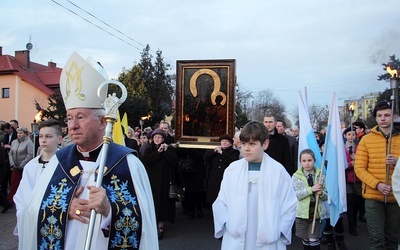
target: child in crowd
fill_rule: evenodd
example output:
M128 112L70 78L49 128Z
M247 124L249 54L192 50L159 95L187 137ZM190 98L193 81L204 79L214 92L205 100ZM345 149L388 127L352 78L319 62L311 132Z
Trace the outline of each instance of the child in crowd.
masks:
M216 238L222 238L222 249L284 249L291 243L292 229L296 213L297 200L293 190L290 176L282 165L263 152L268 146L269 140L267 128L261 122L248 122L241 132L240 138L244 158L231 163L225 171L218 196L213 205L214 225Z
M346 183L347 205L347 215L350 235L357 236L358 234L356 230L357 225L357 221L359 209L364 201L362 197L362 185L360 179L356 175L354 171L354 164L357 148L355 141L356 137L355 128L349 127L343 131L343 135L346 141L344 145L348 166L346 170Z
M304 249L320 249L320 242L319 237L321 226L321 219L325 218L326 214L326 210L323 201L327 201L327 195L324 183L323 182L324 178L321 174L321 170L314 166L316 160L314 153L311 149L304 149L300 154L300 159L301 167L294 174L292 178L293 180L293 187L299 201L297 208L296 227L296 236L302 239ZM312 233L312 227L315 209L315 205L318 207L314 229ZM316 205L316 195L320 196L318 203Z
M14 201L16 205L17 213L17 217L24 211L20 211L20 207L26 207L25 203L26 204L30 202L30 198L35 185L37 182L46 165L55 154L58 148L58 146L62 141L62 129L59 122L56 120L50 119L40 123L38 129L39 127L39 142L41 149L41 153L36 157L27 163L24 169L22 178L18 189L14 197ZM14 231L14 234L17 235L17 231Z

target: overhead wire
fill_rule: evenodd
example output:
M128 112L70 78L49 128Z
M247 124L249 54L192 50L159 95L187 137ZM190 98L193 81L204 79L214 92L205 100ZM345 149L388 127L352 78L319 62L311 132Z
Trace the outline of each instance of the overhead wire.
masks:
M107 23L98 18L93 14L85 10L76 4L71 1L67 0L67 2L68 2L77 8L81 10L94 18L110 28L116 31L122 35L133 41L137 43L143 47L145 47L147 46L139 42L125 34L121 31L113 27Z
M125 43L134 48L140 51L144 50L136 46L122 38L116 35L105 29L99 25L94 23L88 19L82 16L76 12L65 6L55 0L50 0L54 3L65 9L75 15L79 17L85 21L96 27L110 35ZM70 4L89 15L103 24L117 32L132 41L138 44L144 48L147 46L142 43L138 41L127 35L121 31L113 27L99 18L97 17L93 14L85 10L76 4L71 1L67 0ZM172 63L173 63L173 61L163 56L162 55L163 58ZM154 50L150 49L151 52L156 53Z

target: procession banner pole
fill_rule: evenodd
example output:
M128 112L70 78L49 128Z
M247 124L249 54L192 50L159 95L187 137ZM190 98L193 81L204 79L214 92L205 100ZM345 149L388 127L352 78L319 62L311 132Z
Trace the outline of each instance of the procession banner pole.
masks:
M319 194L316 194L316 205L315 205L313 218L312 225L311 234L314 234L315 228L316 218L318 210L318 204L320 196ZM319 178L319 180L318 184L321 184L322 183L321 179L322 181L322 170L321 170Z
M317 217L318 208L318 204L320 196L319 194L316 194L316 204L314 210L313 220L312 223L311 234L314 234L315 229L316 215ZM325 151L323 154L323 158L322 158L320 175L319 179L318 184L322 184L322 175L324 170L325 156Z

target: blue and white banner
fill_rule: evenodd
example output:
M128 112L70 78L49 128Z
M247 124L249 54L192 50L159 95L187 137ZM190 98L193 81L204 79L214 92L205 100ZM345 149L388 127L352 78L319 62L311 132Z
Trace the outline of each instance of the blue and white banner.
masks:
M332 226L336 225L337 221L342 213L347 211L346 190L345 171L347 167L347 163L342 133L338 107L334 93L329 113L328 125L326 131L324 157L327 163L326 178L326 188L329 196L330 218L330 222Z
M302 150L306 149L310 149L314 152L316 159L315 167L321 168L322 159L318 143L317 142L311 125L309 112L308 111L307 103L305 99L302 95L301 91L299 91L299 105L298 103L299 111L299 137L298 154L299 152L298 159L298 166L301 167L299 156Z

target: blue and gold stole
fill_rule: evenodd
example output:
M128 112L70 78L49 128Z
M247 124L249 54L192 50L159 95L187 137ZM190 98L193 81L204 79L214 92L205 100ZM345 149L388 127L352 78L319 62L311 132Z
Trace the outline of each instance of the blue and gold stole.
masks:
M131 149L110 143L106 164L107 169L104 174L102 186L105 189L111 205L112 220L109 230L109 238L108 249L139 249L140 242L142 231L142 221L141 212L126 158L128 154L132 153ZM68 215L69 205L77 188L80 180L82 167L77 156L75 145L72 145L56 152L59 163L49 183L42 201L39 213L38 232L37 237L38 249L64 249L64 244L66 227L68 220Z

